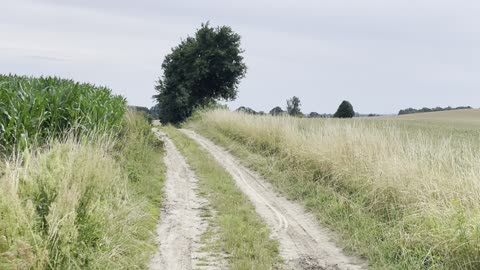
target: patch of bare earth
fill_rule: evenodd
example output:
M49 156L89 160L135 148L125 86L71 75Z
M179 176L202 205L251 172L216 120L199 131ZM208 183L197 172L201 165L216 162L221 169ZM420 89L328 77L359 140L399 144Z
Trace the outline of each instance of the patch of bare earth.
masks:
M181 130L188 136L212 154L215 158L234 178L238 186L247 196L254 205L258 213L272 229L272 237L279 241L281 255L286 262L286 267L290 269L367 269L366 263L359 259L345 254L333 241L333 233L321 227L312 214L308 213L298 204L290 201L274 192L274 188L255 173L245 167L225 150L192 131L188 130Z
M157 129L153 129L155 133L165 144L166 154L164 159L167 170L165 189L165 195L161 215L161 220L157 228L157 238L159 249L150 263L150 269L154 270L197 269L225 269L224 255L218 254L212 244L215 239L216 229L213 220L214 214L206 199L198 195L198 181L183 157L169 138Z

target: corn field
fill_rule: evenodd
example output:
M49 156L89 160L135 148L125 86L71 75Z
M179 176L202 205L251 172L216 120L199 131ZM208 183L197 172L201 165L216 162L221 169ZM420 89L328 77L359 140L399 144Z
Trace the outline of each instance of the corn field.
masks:
M36 78L12 75L0 75L0 152L9 153L15 150L21 150L32 144L41 144L50 138L54 138L62 135L64 131L73 130L77 133L95 130L108 130L119 125L126 110L126 101L123 97L112 94L110 89L89 84L78 83L73 81L54 77L46 77Z
M53 77L36 78L12 75L0 75L0 269L146 269L152 253L156 250L155 241L151 236L156 227L160 212L159 206L163 181L162 150L149 125L141 114L127 111L126 99L112 93L110 89Z

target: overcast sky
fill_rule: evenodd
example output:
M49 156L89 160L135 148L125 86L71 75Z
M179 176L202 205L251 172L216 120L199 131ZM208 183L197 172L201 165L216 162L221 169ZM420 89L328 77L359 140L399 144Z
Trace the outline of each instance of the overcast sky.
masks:
M110 87L114 92L124 95L132 105L152 106L153 84L162 73L161 64L165 55L186 36L192 35L202 22L210 21L211 25L229 25L242 36L242 45L248 70L246 78L240 83L238 100L228 104L233 110L242 105L266 111L277 105L285 107L286 99L294 95L301 98L303 112L333 113L343 99L349 100L357 112L394 113L405 107L421 107L469 105L480 108L480 1L457 0L357 0L275 1L253 0L232 1L94 0L0 0L2 11L0 17L0 73L12 73L28 75L54 75Z

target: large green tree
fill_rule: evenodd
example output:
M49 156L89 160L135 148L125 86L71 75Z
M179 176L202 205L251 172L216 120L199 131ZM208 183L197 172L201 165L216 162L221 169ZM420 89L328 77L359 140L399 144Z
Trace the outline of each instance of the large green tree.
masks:
M154 96L157 100L160 108L160 120L165 123L178 123L189 117L195 108L207 105L217 100L223 100L228 101L236 98L240 79L244 77L246 72L246 66L243 62L243 51L240 47L240 36L229 27L225 26L213 28L207 23L201 25L193 37L189 37L173 48L171 53L166 56L162 65L163 75L154 88L159 92Z
M350 118L354 117L355 113L353 107L349 101L344 100L340 105L334 115L335 118Z

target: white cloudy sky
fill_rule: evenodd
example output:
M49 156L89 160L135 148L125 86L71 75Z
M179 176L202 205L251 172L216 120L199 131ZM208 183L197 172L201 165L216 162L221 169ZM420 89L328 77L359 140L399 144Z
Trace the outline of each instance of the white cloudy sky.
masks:
M358 112L394 113L405 107L472 105L480 108L480 2L473 0L287 0L197 1L135 0L0 0L0 73L12 73L30 75L55 75L108 86L115 92L126 96L131 105L152 106L153 83L161 74L161 63L166 53L184 37L193 34L202 22L210 21L212 25L228 25L241 35L248 70L247 77L241 82L238 100L229 104L233 109L241 105L267 111L277 105L284 107L286 99L294 95L299 96L302 101L304 112L333 112L343 99L350 100Z

